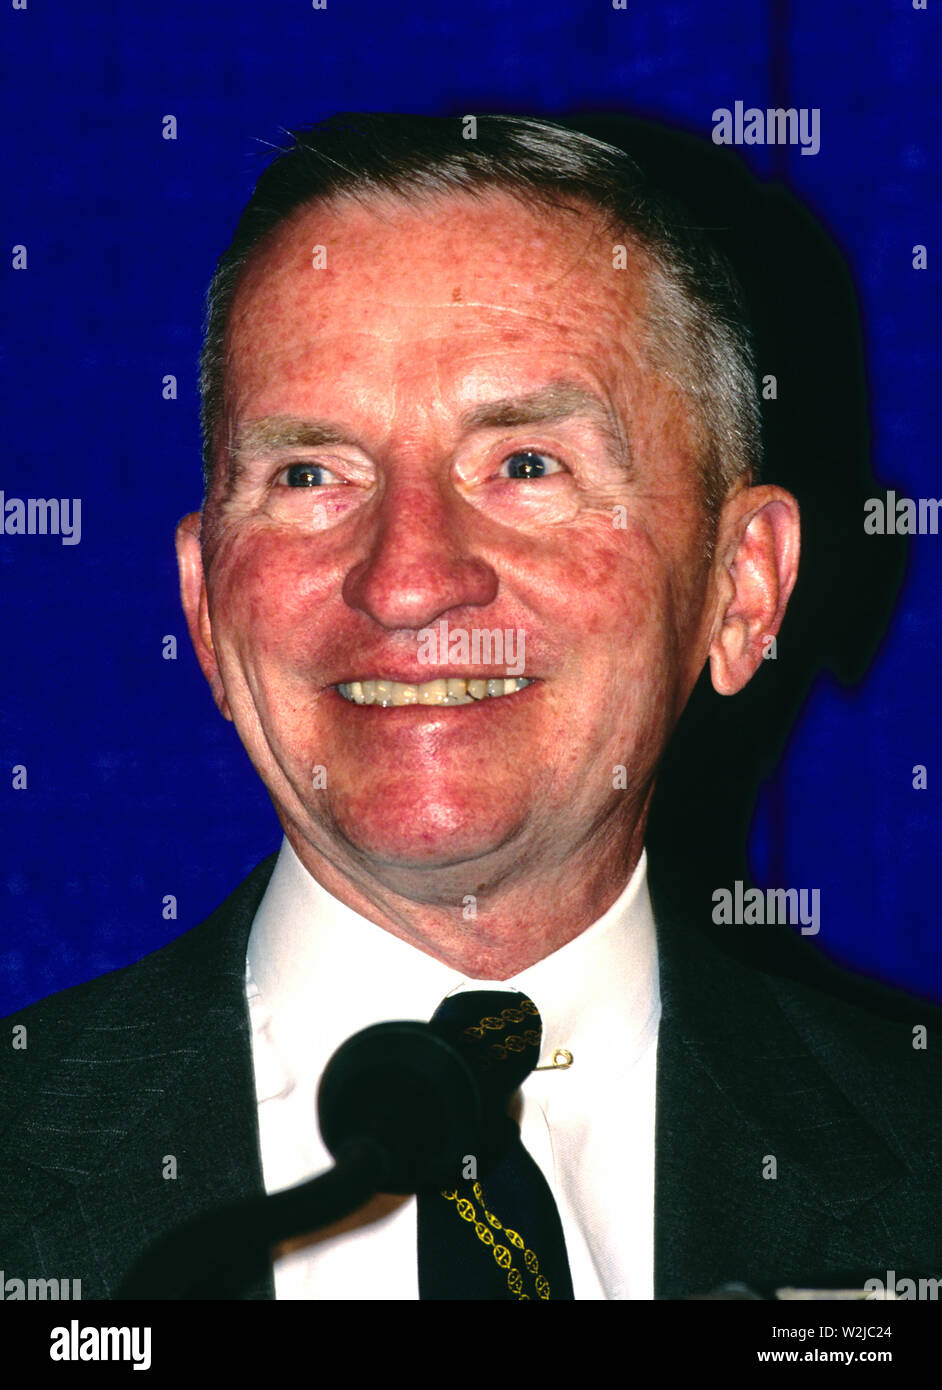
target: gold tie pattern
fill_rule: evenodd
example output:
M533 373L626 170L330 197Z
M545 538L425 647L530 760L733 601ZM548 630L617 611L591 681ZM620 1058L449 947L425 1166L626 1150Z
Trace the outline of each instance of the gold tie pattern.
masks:
M473 1222L477 1237L486 1247L490 1247L494 1259L500 1268L506 1270L507 1289L521 1301L530 1301L530 1295L524 1291L524 1278L520 1271L512 1262L514 1257L504 1243L498 1243L494 1235L494 1230L501 1231L508 1242L517 1249L523 1249L523 1262L528 1274L532 1276L537 1297L547 1301L551 1299L551 1288L547 1279L540 1275L538 1258L518 1232L503 1226L498 1217L488 1210L480 1183L475 1180L472 1190L480 1205L485 1221L479 1220L476 1208L468 1198L459 1196L457 1189L450 1192L443 1190L441 1195L447 1200L455 1202L458 1215L467 1222Z
M497 1216L488 1209L480 1182L475 1180L471 1190L479 1206L455 1190L441 1192L442 1197L455 1204L455 1211L461 1220L473 1224L477 1238L491 1253L498 1266L505 1271L508 1291L520 1301L530 1301L531 1295L524 1291L526 1277L512 1261L521 1256L512 1255L510 1247L517 1251L523 1251L522 1262L538 1299L551 1300L551 1288L548 1280L540 1274L539 1259L520 1233L505 1226ZM468 1038L484 1042L489 1034L496 1035L510 1026L525 1022L527 1015L538 1015L538 1009L529 999L522 999L519 1006L505 1008L497 1015L489 1015L462 1030ZM482 1058L484 1067L495 1066L512 1054L523 1052L528 1047L539 1049L541 1042L540 1029L525 1029L519 1033L508 1033L501 1039L494 1037ZM502 1233L506 1244L496 1238L494 1231Z

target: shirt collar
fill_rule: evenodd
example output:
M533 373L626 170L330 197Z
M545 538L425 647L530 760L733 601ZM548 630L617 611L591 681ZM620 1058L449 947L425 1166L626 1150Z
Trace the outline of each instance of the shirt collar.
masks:
M622 1063L644 1050L659 1015L656 939L644 851L626 886L604 914L577 937L542 960L501 984L471 979L392 934L340 902L311 876L286 840L254 921L248 945L248 971L264 1002L265 1015L275 1022L279 1049L292 1066L319 1075L335 1048L354 1032L378 1022L396 1019L429 1019L443 997L460 988L520 989L535 1001L545 1024L540 1065L548 1065L557 1049L567 1048L583 1066L617 1047Z

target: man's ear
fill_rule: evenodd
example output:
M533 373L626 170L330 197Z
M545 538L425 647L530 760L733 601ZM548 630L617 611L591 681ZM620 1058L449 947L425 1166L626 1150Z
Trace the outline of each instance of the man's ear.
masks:
M769 640L778 633L797 575L800 545L800 518L797 500L784 490L771 485L743 489L726 502L720 520L716 553L722 570L718 576L719 601L710 648L711 679L718 694L730 695L742 690L762 662Z
M201 513L190 513L180 521L176 529L175 541L179 573L181 599L192 643L202 670L210 686L216 704L226 719L232 718L217 664L212 635L200 540Z

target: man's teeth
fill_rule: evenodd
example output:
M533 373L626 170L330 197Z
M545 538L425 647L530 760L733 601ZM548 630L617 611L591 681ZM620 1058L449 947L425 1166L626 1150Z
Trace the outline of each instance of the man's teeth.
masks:
M338 685L337 689L345 699L360 704L388 707L409 705L450 706L469 704L486 699L512 694L533 682L524 677L490 679L439 678L420 684L410 684L388 680L362 680Z

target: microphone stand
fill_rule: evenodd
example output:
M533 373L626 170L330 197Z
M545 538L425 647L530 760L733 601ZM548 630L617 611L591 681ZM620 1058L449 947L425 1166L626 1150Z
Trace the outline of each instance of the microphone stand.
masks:
M153 1244L134 1266L116 1294L117 1299L142 1300L219 1299L236 1298L255 1269L267 1259L269 1247L300 1233L313 1233L355 1212L383 1187L389 1159L380 1144L370 1139L359 1138L346 1141L338 1152L335 1166L314 1178L278 1193L248 1198L197 1216Z
M266 1263L271 1246L295 1236L310 1234L358 1210L379 1191L406 1194L445 1184L457 1170L462 1153L485 1151L491 1128L498 1130L491 1099L458 1045L429 1024L406 1021L374 1025L349 1038L333 1055L321 1079L317 1101L321 1132L336 1166L317 1177L277 1194L260 1194L199 1215L159 1239L136 1261L115 1297L142 1300L237 1298Z

